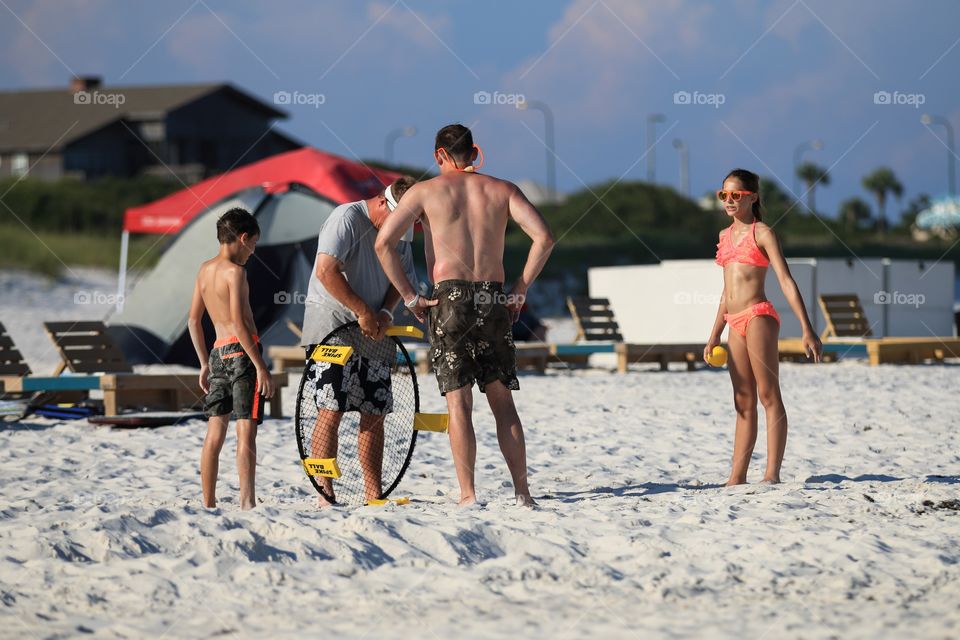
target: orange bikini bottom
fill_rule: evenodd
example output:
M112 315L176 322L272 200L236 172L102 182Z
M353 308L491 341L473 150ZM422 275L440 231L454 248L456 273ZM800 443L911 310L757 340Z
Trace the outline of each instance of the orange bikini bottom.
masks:
M747 327L750 321L758 316L766 315L775 318L779 327L780 323L780 318L772 304L768 301L764 301L755 304L741 312L734 314L724 314L724 319L731 328L739 333L742 337L746 336Z

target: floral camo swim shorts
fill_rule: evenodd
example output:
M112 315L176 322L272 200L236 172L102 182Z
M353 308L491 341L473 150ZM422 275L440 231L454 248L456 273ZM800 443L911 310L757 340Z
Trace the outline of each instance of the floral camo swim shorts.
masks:
M433 296L439 303L429 309L428 322L431 347L431 360L442 394L476 383L482 393L488 383L498 380L511 390L519 390L519 384L516 374L516 360L510 313L504 303L505 297L501 283L485 281L444 280L435 285Z

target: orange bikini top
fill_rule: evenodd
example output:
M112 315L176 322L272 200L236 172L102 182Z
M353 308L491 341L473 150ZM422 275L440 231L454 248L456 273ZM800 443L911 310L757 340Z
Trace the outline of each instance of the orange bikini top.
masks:
M730 263L738 263L761 267L769 267L769 261L757 244L755 234L755 228L756 222L752 222L750 229L742 239L735 245L731 241L732 225L721 233L717 246L716 263L721 266L725 266Z

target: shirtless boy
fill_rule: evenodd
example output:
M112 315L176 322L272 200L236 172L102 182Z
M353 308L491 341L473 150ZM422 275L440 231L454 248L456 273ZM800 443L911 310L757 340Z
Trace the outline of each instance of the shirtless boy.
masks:
M216 486L220 455L231 415L237 420L237 464L239 476L241 508L245 510L255 507L256 427L262 420L263 399L273 395L273 382L264 362L249 301L249 290L244 265L254 252L260 231L254 216L242 208L234 208L222 215L217 223L217 237L220 243L219 255L201 264L197 278L188 320L189 334L201 365L199 383L206 396L204 406L208 421L208 429L201 456L201 475L204 507L216 508ZM201 321L205 310L208 314L217 333L213 351L208 354Z
M518 315L529 287L540 273L555 243L546 221L513 183L477 173L473 165L479 153L469 129L456 123L442 128L436 136L435 157L441 175L412 186L377 235L376 250L386 273L408 307L422 321L429 315L431 357L441 392L446 397L449 414L449 435L460 488L460 505L465 506L476 503L475 480L476 440L472 419L474 381L485 395L496 421L499 444L511 474L518 505L533 506L527 479L524 434L511 392L519 388L511 326ZM419 218L423 225L428 275L435 284L432 300L421 297L406 276L395 245L405 230ZM503 259L506 225L511 218L533 241L523 271L506 296L503 289L504 275Z

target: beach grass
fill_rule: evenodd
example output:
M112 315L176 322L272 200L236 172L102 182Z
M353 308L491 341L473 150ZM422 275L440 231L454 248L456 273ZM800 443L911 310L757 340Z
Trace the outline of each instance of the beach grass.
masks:
M114 269L118 267L121 243L119 235L100 235L63 232L39 231L35 232L21 225L3 224L0 228L0 236L3 240L3 250L0 254L0 268L19 268L52 276L60 275L69 266L100 267ZM152 267L160 256L166 239L160 240L155 236L131 236L129 250L128 265L141 269Z

